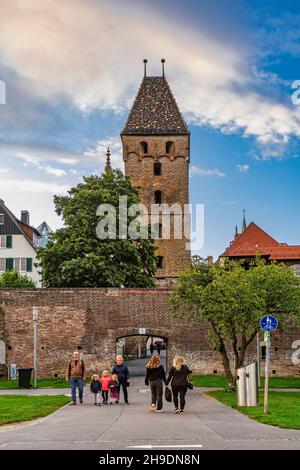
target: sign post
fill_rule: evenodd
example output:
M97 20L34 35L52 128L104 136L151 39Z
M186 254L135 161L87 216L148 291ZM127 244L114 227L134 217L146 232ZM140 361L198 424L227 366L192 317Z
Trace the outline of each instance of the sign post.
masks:
M268 412L268 401L269 381L270 359L270 332L276 330L278 326L278 320L273 316L269 315L263 317L260 322L261 327L264 332L264 339L266 342L266 350L265 371L265 375L264 398L264 413L267 414Z

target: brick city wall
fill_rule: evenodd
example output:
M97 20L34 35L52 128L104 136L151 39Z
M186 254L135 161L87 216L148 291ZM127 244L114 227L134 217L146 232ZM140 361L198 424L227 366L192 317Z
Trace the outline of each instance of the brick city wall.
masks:
M40 306L38 353L38 376L64 376L67 364L72 352L80 348L87 365L89 373L111 366L114 360L117 338L129 335L137 335L140 328L145 328L147 335L166 338L168 346L167 352L168 364L176 354L184 355L190 367L196 372L210 374L223 372L222 365L218 354L210 351L207 344L207 329L199 323L188 324L182 320L174 319L169 310L167 301L171 290L163 289L34 289L0 289L0 300L4 314L5 328L1 328L0 332L5 331L5 338L6 350L6 364L15 364L19 367L33 367L33 331L32 306ZM300 366L292 363L292 342L300 339L300 332L294 329L288 332L273 334L271 357L272 361L271 373L279 375L300 375ZM247 362L255 358L255 342L247 357Z

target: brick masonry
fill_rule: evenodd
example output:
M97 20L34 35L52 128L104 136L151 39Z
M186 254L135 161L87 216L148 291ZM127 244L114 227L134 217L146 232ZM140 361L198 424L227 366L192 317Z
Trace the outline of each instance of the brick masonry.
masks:
M111 366L114 360L117 338L129 335L137 335L140 328L146 328L147 334L166 338L168 346L167 354L168 364L176 354L183 355L194 372L219 374L223 371L219 355L209 350L207 343L207 328L199 323L188 324L183 320L176 320L170 312L167 300L171 291L166 289L24 289L0 289L0 300L3 305L6 336L5 340L7 364L16 363L18 367L33 367L33 330L32 309L34 305L40 307L38 355L38 376L64 376L67 364L72 352L80 347L89 374ZM294 365L291 359L293 351L292 342L300 339L300 332L294 329L273 334L271 357L271 375L274 370L276 375L300 375L300 365ZM255 358L255 344L254 342L246 360L250 361Z

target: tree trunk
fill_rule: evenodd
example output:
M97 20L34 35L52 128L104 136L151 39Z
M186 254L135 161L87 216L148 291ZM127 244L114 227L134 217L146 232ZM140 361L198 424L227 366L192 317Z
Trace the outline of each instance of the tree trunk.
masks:
M231 390L234 390L236 385L234 376L233 375L230 368L230 364L229 360L224 343L222 342L220 346L220 353L222 356L222 360L225 374L227 381L228 388Z

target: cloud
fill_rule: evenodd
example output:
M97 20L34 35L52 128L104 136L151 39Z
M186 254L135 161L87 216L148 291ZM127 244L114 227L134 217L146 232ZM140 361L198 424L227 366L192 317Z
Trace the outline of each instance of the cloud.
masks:
M249 170L250 166L247 164L238 164L237 166L238 170L242 173L247 173Z
M84 156L89 160L96 159L102 162L103 168L105 163L107 150L109 148L111 152L111 155L110 159L113 167L119 168L123 168L122 146L119 137L110 137L98 141L94 147L88 147L84 152Z
M205 169L195 166L191 166L190 169L190 176L195 175L207 176L214 177L222 177L226 176L225 173L224 173L217 169Z
M0 58L6 66L31 83L33 93L51 102L63 96L85 113L94 108L109 109L119 112L127 108L136 91L141 69L140 61L144 56L149 58L149 73L159 73L159 59L163 56L167 58L166 71L176 97L189 122L198 125L208 125L227 133L239 133L256 139L261 149L274 145L280 150L266 152L265 158L277 157L283 154L292 137L300 138L300 108L283 102L270 91L280 84L275 74L270 75L261 73L250 66L258 54L257 50L229 42L201 27L201 19L197 30L172 17L172 13L165 16L152 7L138 2L61 0L38 1L34 0L2 0L0 6ZM293 39L298 34L294 28Z
M9 172L9 168L1 168L0 166L0 174L5 174Z
M62 194L66 194L69 188L67 185L62 185L48 182L44 181L32 180L23 180L20 185L20 179L5 179L1 181L1 191L6 190L11 190L13 187L15 192L24 192L43 193Z

